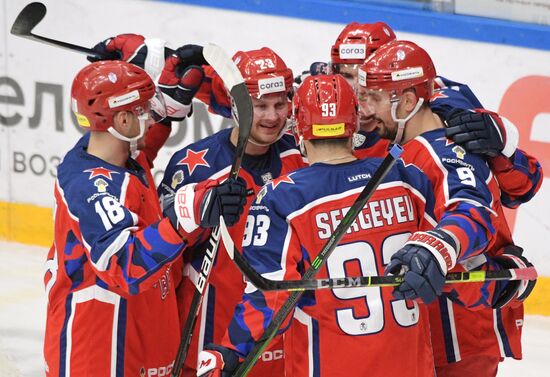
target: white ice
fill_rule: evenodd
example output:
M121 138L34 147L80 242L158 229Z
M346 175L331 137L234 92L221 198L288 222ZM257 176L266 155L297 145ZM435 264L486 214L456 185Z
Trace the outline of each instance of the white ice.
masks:
M0 377L33 377L44 376L42 351L45 317L45 307L46 303L43 283L44 263L48 249L12 243L0 242ZM524 331L524 361L507 360L500 364L498 377L536 377L549 374L547 369L550 365L550 317L536 316L526 316Z

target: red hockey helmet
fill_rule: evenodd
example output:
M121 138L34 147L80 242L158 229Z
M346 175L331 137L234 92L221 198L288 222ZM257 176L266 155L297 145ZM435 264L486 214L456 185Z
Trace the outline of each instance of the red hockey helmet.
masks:
M383 45L391 41L396 39L395 33L388 25L382 22L378 22L371 24L361 24L356 22L352 22L345 27L339 35L331 49L331 60L333 72L337 72L337 64L362 64L372 53Z
M298 89L293 98L293 115L295 136L301 136L304 140L319 139L342 138L351 137L358 129L358 103L353 88L341 75L324 75L308 76Z
M383 46L375 52L373 56L360 66L358 73L358 79L359 85L365 87L370 90L380 90L390 92L390 96L400 96L404 90L412 88L416 91L416 95L427 103L433 94L434 80L436 75L436 71L432 60L426 51L414 43L409 41L392 41Z
M263 46L260 50L241 51L237 52L233 57L235 63L241 72L251 95L258 98L265 94L281 92L290 93L293 87L293 75L292 70L288 68L284 61L272 50Z
M155 86L149 75L142 69L132 64L122 61L100 61L88 65L79 72L73 81L71 92L72 102L72 109L76 116L79 125L93 131L107 131L113 124L113 116L120 111L132 111L138 115L149 111L149 101L155 94Z

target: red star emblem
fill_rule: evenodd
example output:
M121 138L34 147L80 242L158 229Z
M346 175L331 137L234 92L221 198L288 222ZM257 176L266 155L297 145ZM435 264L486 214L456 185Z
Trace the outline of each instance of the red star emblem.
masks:
M82 171L84 172L88 172L90 173L89 180L99 176L102 176L110 180L112 180L112 174L118 174L120 173L103 167L96 167L98 168L93 168Z
M284 183L295 184L295 183L290 176L282 176L278 178L277 178L271 182L273 190L275 190L278 185L282 183Z
M430 102L432 102L440 98L448 98L448 96L442 92L440 91L438 91L434 93L430 99Z
M197 152L187 149L186 156L177 163L177 165L187 165L188 170L190 175L192 174L197 166L201 166L210 167L210 165L205 161L204 157L208 151L208 149L202 150Z

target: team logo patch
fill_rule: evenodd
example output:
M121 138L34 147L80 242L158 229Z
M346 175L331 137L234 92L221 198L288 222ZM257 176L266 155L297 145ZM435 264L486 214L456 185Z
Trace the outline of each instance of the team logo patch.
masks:
M181 170L179 170L175 172L172 177L171 186L172 189L176 189L176 188L179 184L183 182L184 176L183 171Z
M186 156L177 163L177 165L186 165L188 169L190 176L194 171L198 166L211 167L204 158L208 151L208 149L201 150L196 152L190 149L187 149Z
M402 50L398 50L396 53L396 59L399 61L404 60L406 56L404 51Z
M336 124L325 124L327 125L313 124L312 127L312 132L314 136L325 137L342 136L345 132L345 123L338 123Z
M267 186L263 186L262 188L257 195L255 202L256 204L260 204L261 201L266 194L267 192Z
M366 44L341 44L339 47L339 57L342 59L365 59L366 55Z
M110 180L112 180L112 174L119 174L121 173L102 167L96 167L98 168L93 168L82 171L86 173L86 172L90 173L89 177L89 181L90 180L96 177L102 176Z
M117 81L117 77L115 73L111 72L108 75L109 82L110 80L112 83L116 83Z
M352 140L354 149L355 148L357 148L363 145L366 140L366 136L361 134L355 133L353 136Z
M272 174L269 172L268 172L261 175L261 178L264 184L271 182L273 179Z
M452 149L452 150L459 159L464 159L466 152L461 146L457 145L455 145Z
M99 193L103 193L106 192L106 187L110 185L107 182L101 178L99 178L94 181L94 186L96 186Z

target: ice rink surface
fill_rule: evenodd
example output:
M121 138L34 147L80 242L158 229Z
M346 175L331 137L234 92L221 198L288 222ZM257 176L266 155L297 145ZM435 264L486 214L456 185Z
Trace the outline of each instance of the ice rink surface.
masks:
M44 262L46 258L47 248L0 242L0 377L33 377L44 376L43 368L42 347L45 318L45 297L43 283ZM507 360L500 364L498 377L534 377L550 375L548 368L550 364L550 317L528 316L525 321L524 338L524 361Z

